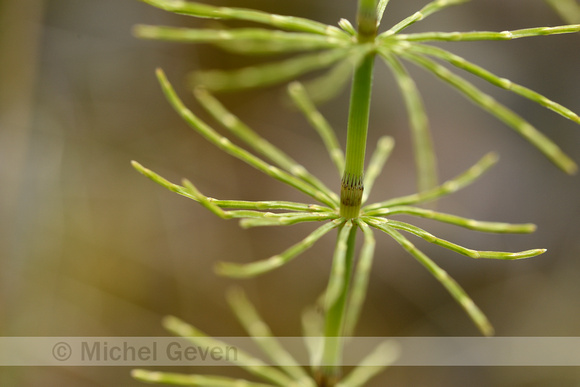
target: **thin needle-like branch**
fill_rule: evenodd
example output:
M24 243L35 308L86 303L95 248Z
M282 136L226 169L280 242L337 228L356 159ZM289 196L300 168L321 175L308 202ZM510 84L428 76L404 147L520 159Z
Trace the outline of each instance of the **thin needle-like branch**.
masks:
M196 345L207 348L222 348L225 354L227 350L235 349L236 356L232 356L230 360L239 367L263 379L282 387L286 387L292 385L292 379L277 369L267 365L261 360L252 356L238 347L234 347L207 335L191 325L184 322L176 317L168 316L163 321L163 325L168 331L189 341Z
M406 58L431 72L444 81L458 90L465 96L483 109L487 111L498 119L506 124L532 144L557 166L565 172L569 174L575 173L578 167L556 144L521 117L510 109L501 104L492 97L484 93L472 84L464 79L454 74L446 68L426 57L409 53L410 52L406 51L400 54Z
M339 298L341 294L344 290L346 266L347 242L349 238L350 232L353 226L351 221L347 221L342 227L339 233L336 244L331 272L329 278L329 280L325 294L325 309L330 310Z
M482 232L503 233L531 233L536 230L536 226L530 223L524 224L515 224L499 222L493 222L479 221L462 217L417 207L405 206L394 206L364 213L365 215L374 216L383 216L399 214L417 216L455 225L465 228Z
M384 17L385 10L389 2L389 0L379 0L379 2L377 8L377 26L379 26L381 22L383 15Z
M229 292L227 298L232 309L240 322L248 333L270 359L300 385L306 387L315 387L315 382L296 361L289 352L287 352L273 335L269 327L259 315L253 304L249 301L242 289L236 288Z
M366 202L371 192L377 177L380 175L385 164L389 157L394 146L394 139L389 136L384 136L379 139L375 150L371 157L366 173L364 176L364 188L362 199L362 205Z
M397 231L386 224L371 221L370 225L384 232L390 236L408 252L432 274L448 291L467 313L476 325L485 336L493 336L494 330L491 324L487 318L463 289L449 274L413 245L410 241Z
M457 191L472 183L480 177L491 167L498 161L498 155L492 152L487 154L482 158L473 166L453 179L449 180L437 187L428 191L421 193L404 196L369 205L363 208L363 213L369 213L373 211L394 206L423 203L428 202Z
M253 149L273 162L283 169L319 190L323 192L327 197L337 205L339 200L338 196L328 188L328 187L296 161L270 142L265 139L241 121L233 114L229 111L214 97L207 90L198 88L193 91L197 99L212 116L233 134L242 140Z
M338 214L330 213L297 213L275 214L270 213L267 215L259 218L257 217L249 217L240 221L240 226L243 228L248 228L266 226L285 226L304 222L321 221L340 218Z
M384 33L379 36L379 38L382 38L396 34L418 21L422 20L428 16L432 14L450 6L461 4L466 2L470 0L435 0L426 5L419 11L403 20Z
M393 228L402 230L413 234L429 242L446 248L471 258L477 259L481 258L505 260L512 260L523 259L533 257L544 253L547 249L535 249L518 252L479 251L467 248L437 237L418 227L400 221L388 220L385 224Z
M302 253L309 248L319 239L334 228L340 226L343 221L338 220L326 223L315 230L304 239L281 253L265 260L253 262L248 264L241 264L221 262L216 265L216 272L221 275L236 278L246 278L255 276L275 269L287 263Z
M348 56L344 59L336 64L328 71L323 75L312 80L304 81L304 85L310 98L317 104L321 104L337 96L347 85L353 71L361 62L370 49L371 48L367 46L353 48Z
M217 70L200 71L193 74L192 81L194 86L202 86L213 91L230 91L270 86L295 79L304 74L320 69L325 68L342 59L350 55L350 49L339 48L337 49L332 49L321 52L311 53L278 62L263 64L229 71Z
M483 79L496 86L513 92L521 96L539 104L571 120L576 123L580 124L580 117L575 113L569 109L528 88L517 84L505 78L501 78L479 66L466 60L463 58L450 52L437 47L418 44L412 44L409 49L418 53L436 57L445 61L459 68L469 72Z
M395 362L399 356L400 350L396 343L389 341L385 341L378 345L375 350L363 359L359 365L358 365L335 386L338 387L360 387L365 385L372 378L382 371L391 364Z
M324 206L285 201L253 201L231 200L222 200L209 197L205 197L208 201L221 208L231 208L268 211L273 210L285 210L307 212L333 212L332 209ZM138 171L155 182L171 191L179 194L195 201L199 201L199 198L193 195L185 187L172 183L149 169L144 167L136 161L132 161L132 166Z
M331 200L322 192L305 183L299 179L267 163L253 155L247 151L235 145L228 139L220 135L214 130L202 121L189 110L185 106L178 96L161 69L157 69L157 74L159 81L168 100L181 117L188 123L191 128L195 130L210 142L227 153L243 161L266 174L295 188L326 204L332 208L336 208L335 202Z
M418 188L419 192L423 192L433 188L437 185L437 166L436 159L432 137L430 132L429 123L421 96L415 83L407 71L397 58L390 54L385 50L381 50L381 55L385 62L392 70L406 105L413 139L415 160L417 171Z
M348 41L335 37L315 34L290 32L253 28L229 29L196 29L177 27L149 25L136 25L133 29L133 34L139 38L192 43L206 43L215 44L228 42L232 43L245 44L247 48L262 47L275 44L278 52L294 51L300 46L303 51L316 49L345 47L349 45Z
M268 384L251 382L244 380L219 376L205 375L190 375L174 373L150 371L139 369L135 369L130 372L132 377L143 382L150 383L156 383L183 386L193 386L206 387L210 386L231 387L276 387L272 384Z
M342 36L348 39L348 35L338 28L307 19L298 17L278 15L260 11L240 8L217 7L201 3L170 0L141 0L151 5L171 12L203 18L213 18L225 20L242 20L255 22L292 31L309 32L323 35Z
M575 33L580 31L580 24L567 25L552 27L542 27L522 29L510 31L494 32L486 31L464 32L433 32L409 34L400 34L395 37L398 39L408 41L431 41L435 40L444 41L466 41L489 40L509 40L528 37L559 34Z
M293 82L288 87L289 94L296 105L300 109L312 126L317 132L323 141L326 148L340 175L342 175L344 168L344 153L340 146L335 133L328 122L320 112L318 111L306 92L302 84L298 82Z
M359 319L366 296L368 285L374 254L376 242L372 231L365 222L358 220L355 223L362 229L364 236L364 242L361 249L359 260L354 273L352 289L346 313L344 333L345 337L353 336L355 329Z

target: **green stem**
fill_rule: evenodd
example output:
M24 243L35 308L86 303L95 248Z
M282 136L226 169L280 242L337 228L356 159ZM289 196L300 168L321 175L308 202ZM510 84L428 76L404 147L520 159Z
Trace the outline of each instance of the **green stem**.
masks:
M368 42L373 41L376 36L377 32L378 23L377 10L377 0L360 0L358 6L357 22L358 24L358 37L360 42Z
M327 387L334 386L337 382L340 376L340 367L339 363L342 355L343 333L349 291L354 263L354 255L357 231L358 227L354 224L350 231L347 242L344 278L342 290L338 299L327 311L326 315L325 328L324 334L325 338L322 361L322 377L323 381L319 384ZM344 227L344 224L339 231Z
M375 55L372 51L364 59L355 72L352 85L347 134L345 168L341 184L341 200L340 215L348 219L355 218L359 216L364 187L363 182L365 154L369 117L374 60Z

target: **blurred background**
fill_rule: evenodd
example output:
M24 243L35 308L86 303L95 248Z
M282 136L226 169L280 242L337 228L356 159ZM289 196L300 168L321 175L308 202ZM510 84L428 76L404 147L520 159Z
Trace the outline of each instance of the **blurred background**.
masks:
M130 30L137 23L203 27L210 22L167 13L135 0L0 0L0 335L5 336L166 336L159 321L167 314L176 315L214 336L245 335L224 300L224 292L233 285L242 285L277 336L300 336L300 312L314 301L326 285L335 235L329 234L304 255L275 272L251 280L235 281L214 276L213 265L218 261L246 262L267 258L303 238L315 225L243 230L233 221L220 220L192 201L165 190L132 170L130 160L136 160L175 182L187 176L207 195L224 199L310 201L306 197L208 145L176 116L164 99L154 77L154 69L161 66L191 109L201 114L185 84L187 74L194 69L233 68L265 60L231 55L210 47L136 40ZM479 250L549 249L542 257L517 262L475 261L417 239L417 244L461 284L490 318L499 336L580 336L580 179L565 175L510 129L431 76L409 64L426 102L439 159L441 181L456 176L492 149L501 155L501 162L477 183L439 202L438 210L482 220L537 223L539 229L532 235L487 235L426 221L416 221L436 235ZM368 297L357 334L363 336L478 336L476 328L438 282L388 237L376 233L378 243ZM580 34L502 41L440 44L498 74L536 90L579 113L580 109ZM224 95L219 98L255 130L283 148L333 188L340 181L319 140L302 116L284 103L284 87ZM400 367L387 370L370 385L449 386L580 386L580 370L573 368L476 367L472 368ZM371 112L370 148L382 134L394 135L396 147L369 200L378 200L415 192L415 176L406 112L394 80L383 66L378 64ZM451 8L413 26L411 31L503 30L564 24L561 18L542 0L475 0L463 6ZM47 368L0 368L0 386L139 386L125 367ZM476 84L525 117L580 163L580 127L522 98L475 80ZM273 13L300 15L334 25L342 16L354 21L356 1L311 1L221 0L211 4L259 8ZM321 107L344 144L348 91ZM424 6L425 0L391 1L382 25L389 26ZM243 376L236 368L184 370Z

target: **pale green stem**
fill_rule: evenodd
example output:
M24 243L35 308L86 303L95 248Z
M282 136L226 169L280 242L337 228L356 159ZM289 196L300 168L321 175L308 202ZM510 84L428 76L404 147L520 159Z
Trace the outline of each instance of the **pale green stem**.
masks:
M239 348L235 347L236 355L231 359L234 364L261 378L281 387L287 387L293 384L292 379L277 369L267 365L261 360L252 356L246 352ZM223 348L224 354L233 348L228 344L208 336L196 328L173 316L169 316L163 320L163 324L166 329L176 335L181 337L198 346L210 348Z
M346 246L341 245L343 227L339 233L339 239L337 242L337 249L345 249L343 270L338 275L342 275L342 279L334 279L331 277L330 281L337 280L341 282L341 287L339 297L326 312L325 327L324 335L325 339L322 357L322 378L326 386L334 386L340 375L340 361L342 356L343 336L348 297L354 262L354 254L357 230L357 227L352 227L348 232L348 238L346 242ZM333 262L333 274L335 274L334 266L335 262Z
M322 139L325 146L340 175L342 175L344 168L344 154L339 144L334 131L328 122L320 112L316 108L309 97L303 85L298 82L293 82L288 86L288 91L292 99L296 105L303 113L309 122Z
M227 298L229 303L241 324L256 343L271 360L284 371L301 386L308 387L315 387L315 382L296 361L291 354L287 352L273 335L269 327L259 315L253 304L249 300L241 289L237 288L230 291Z
M421 193L404 196L369 205L363 208L363 213L369 213L376 210L383 209L387 209L393 206L415 204L428 202L453 193L472 183L480 177L491 167L498 162L498 155L492 152L487 154L482 158L473 166L466 171L454 178L431 190Z
M418 175L417 179L418 191L423 192L433 188L437 185L437 165L433 142L429 127L429 122L420 93L414 81L407 71L397 58L387 53L383 50L381 55L386 63L392 70L406 105L413 139L415 162L417 166Z
M537 256L546 252L546 249L534 249L518 252L481 251L467 248L437 237L430 233L420 228L404 222L389 220L384 220L385 224L395 229L399 229L413 234L429 242L443 247L474 259L486 258L487 259L510 260L524 259Z
M456 281L448 275L446 271L442 269L401 234L397 231L386 224L382 224L377 222L369 222L370 225L384 232L390 236L408 252L432 274L448 291L453 297L462 307L480 330L486 336L493 336L494 330L488 319L479 308Z
M364 236L364 242L361 249L360 256L354 274L352 290L348 304L347 312L345 323L344 335L347 337L353 336L357 324L359 319L366 296L370 274L371 272L376 242L372 231L365 222L357 220L356 223L362 229Z
M467 32L435 32L408 34L402 34L396 35L397 39L408 41L430 41L434 40L447 41L465 41L488 40L509 40L528 37L558 34L575 33L580 31L580 24L552 27L544 27L530 28L510 31L494 32L485 31Z
M510 127L538 149L550 160L557 166L565 172L569 174L575 173L578 167L556 144L521 117L510 109L501 104L491 96L482 92L472 84L464 79L454 74L446 68L428 58L405 51L400 54L406 58L431 72L444 81L455 88L477 105L491 114Z
M271 257L265 260L254 262L247 264L241 264L221 262L216 265L216 271L218 274L234 278L246 278L255 276L275 269L285 264L309 248L319 239L334 228L339 226L345 221L336 220L324 224L318 228L301 241L281 253Z
M326 287L324 305L327 312L334 306L343 292L345 281L346 265L347 245L350 233L353 226L351 221L347 221L342 227L339 233L332 262L332 267L327 288Z
M283 169L324 193L329 199L337 204L339 200L336 194L329 189L326 185L313 175L304 167L280 149L265 139L241 121L233 114L229 111L214 97L207 90L200 88L194 89L194 94L198 100L209 113L228 130L243 141L257 152L273 162Z
M358 38L359 42L370 42L374 40L377 34L378 22L378 17L377 13L378 9L378 0L359 0L358 5L357 21L358 29Z
M325 68L342 59L350 55L350 50L346 48L338 48L300 56L278 62L263 64L229 71L217 70L201 71L194 73L192 80L194 86L202 86L213 91L228 91L269 86L296 79L302 75L316 70Z
M417 216L455 225L465 228L482 232L503 233L531 233L536 230L536 226L530 223L524 224L513 224L501 222L492 222L480 221L434 211L417 207L405 206L392 206L394 207L385 208L373 211L365 212L364 215L375 216L383 216L399 214Z
M361 205L366 202L371 192L377 177L379 176L394 146L394 138L387 136L382 136L379 140L369 163L364 179L364 188Z
M187 375L178 373L158 372L139 369L135 369L130 372L132 377L140 381L148 383L155 383L185 386L214 387L273 387L276 385L270 384L258 383L249 381L218 376L194 375Z
M201 3L169 0L141 0L151 5L172 12L203 18L213 18L227 20L241 20L250 21L284 29L295 31L308 32L324 35L343 36L347 37L349 36L338 28L307 19L297 17L272 14L260 11L238 8L217 7Z
M365 154L369 119L374 60L375 56L373 53L367 55L361 64L355 71L353 79L350 103L347 136L345 168L341 184L341 198L340 215L348 219L359 217L364 187L363 182Z

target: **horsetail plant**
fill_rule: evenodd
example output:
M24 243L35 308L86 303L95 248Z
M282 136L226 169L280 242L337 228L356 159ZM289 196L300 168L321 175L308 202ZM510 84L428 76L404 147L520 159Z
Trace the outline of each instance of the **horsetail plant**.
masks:
M254 153L234 144L196 116L183 104L161 69L157 70L157 76L167 100L190 127L223 151L314 199L318 204L277 201L221 200L206 196L190 181L184 180L181 185L172 183L136 162L132 165L141 173L168 189L196 201L221 218L240 220L241 227L280 226L306 222L323 222L301 241L270 258L246 264L219 263L215 270L223 276L246 278L269 272L291 261L332 230L337 229L338 235L327 287L321 302L325 313L324 323L305 323L305 332L319 332L322 342L306 341L311 350L312 376L295 367L286 368L288 356L276 342L249 302L241 295L234 296L233 309L252 337L270 336L263 348L277 366L246 367L248 371L265 380L268 384L228 380L219 377L193 376L135 371L134 376L145 381L187 385L260 386L361 386L380 369L363 365L340 380L341 337L353 334L364 300L374 253L375 241L372 228L389 235L434 276L461 306L484 335L493 335L492 325L459 284L400 232L408 233L471 258L510 260L528 258L544 253L544 248L516 252L481 251L470 249L440 238L416 226L391 218L399 214L428 218L477 231L499 233L529 233L535 231L535 225L478 221L415 206L453 193L475 181L497 161L497 156L491 152L465 172L439 185L436 175L435 154L421 97L403 62L410 62L429 71L506 124L530 142L566 173L574 173L578 167L561 149L524 119L437 61L441 61L535 102L577 123L580 118L570 110L527 88L500 77L444 49L424 44L433 41L503 40L580 31L580 25L535 28L498 32L461 32L401 33L406 28L434 13L467 0L436 0L384 32L377 32L389 0L359 0L356 28L344 18L336 27L301 18L269 14L261 11L213 6L178 0L142 0L147 3L171 12L204 18L252 21L277 29L249 28L219 30L145 26L136 26L135 35L145 38L214 44L223 49L242 54L271 54L315 51L285 60L231 71L212 70L195 73L191 78L197 100L224 129L247 145ZM329 67L327 74L303 84L293 81L288 88L290 97L321 137L341 177L341 188L339 196L291 157L259 135L226 109L210 92L258 87L291 81L304 74ZM374 63L377 56L393 73L404 98L412 131L418 175L418 193L371 204L366 202L374 182L387 160L394 143L391 137L381 137L364 174L364 169ZM341 90L353 73L345 153L341 148L332 128L315 107L315 103L333 96ZM172 332L198 343L214 340L179 320L169 317L165 326ZM359 258L355 260L355 239L359 228L365 236ZM385 356L385 346L371 356ZM261 331L254 330L252 322L260 321Z

